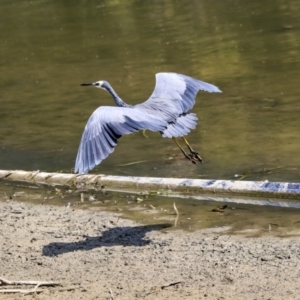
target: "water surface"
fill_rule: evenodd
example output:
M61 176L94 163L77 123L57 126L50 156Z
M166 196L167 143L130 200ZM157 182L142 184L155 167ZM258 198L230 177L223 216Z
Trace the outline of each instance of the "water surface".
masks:
M104 79L109 81L124 101L133 104L146 100L153 90L155 72L172 71L185 74L213 83L223 90L223 94L199 94L193 111L199 116L198 128L189 135L190 144L200 152L205 162L200 166L195 166L185 160L171 140L163 139L156 133L147 132L148 139L141 132L121 138L115 152L93 171L98 173L145 176L190 177L194 178L299 181L300 158L299 116L300 112L299 91L300 67L299 43L300 25L300 2L295 0L257 1L234 0L216 1L132 1L9 1L5 0L1 2L0 41L1 102L0 115L0 169L16 169L72 172L78 146L85 123L94 109L101 105L113 105L112 99L105 91L79 86L83 82ZM122 165L138 161L145 161L137 164Z

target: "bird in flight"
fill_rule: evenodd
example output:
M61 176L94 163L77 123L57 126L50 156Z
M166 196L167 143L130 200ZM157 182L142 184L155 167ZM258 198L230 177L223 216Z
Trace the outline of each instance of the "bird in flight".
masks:
M156 83L155 88L150 98L141 104L133 105L126 104L117 94L107 81L99 81L92 83L83 83L82 86L92 86L103 89L110 93L114 100L117 106L102 106L96 109L90 117L85 127L79 147L75 165L75 173L86 174L113 152L119 138L123 135L146 129L151 131L158 132L165 138L172 138L183 154L188 160L195 164L203 161L199 153L193 150L185 137L190 131L196 127L198 118L195 113L189 113L195 103L195 97L199 90L210 92L222 92L219 88L213 85L190 77L185 75L174 73L158 73L156 76ZM186 153L177 140L180 136L189 150L189 154Z

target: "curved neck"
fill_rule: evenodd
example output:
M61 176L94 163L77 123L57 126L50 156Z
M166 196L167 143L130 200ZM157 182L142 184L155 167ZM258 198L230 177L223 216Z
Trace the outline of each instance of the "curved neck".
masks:
M110 85L108 86L105 87L105 88L112 96L117 106L124 107L130 107L132 106L126 103L121 99Z

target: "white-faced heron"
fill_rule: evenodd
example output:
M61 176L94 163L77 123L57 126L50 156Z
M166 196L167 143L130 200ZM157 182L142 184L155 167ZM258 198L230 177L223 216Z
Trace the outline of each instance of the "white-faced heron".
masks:
M125 104L107 81L99 81L92 83L83 83L82 86L92 86L104 89L110 93L118 107L102 106L96 109L88 120L84 130L78 152L75 167L75 173L85 174L92 169L113 152L119 138L123 135L146 129L152 131L159 132L164 137L173 139L186 158L195 164L202 161L200 154L192 149L185 137L190 131L196 127L198 117L193 113L189 113L195 103L196 94L200 90L208 92L221 92L217 86L183 75L174 73L158 73L156 76L156 85L152 94L148 100L140 104L134 105ZM187 154L180 145L176 138L181 137L191 153Z

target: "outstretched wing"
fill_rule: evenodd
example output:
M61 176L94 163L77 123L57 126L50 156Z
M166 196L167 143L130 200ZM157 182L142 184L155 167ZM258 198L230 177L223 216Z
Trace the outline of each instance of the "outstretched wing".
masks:
M162 131L168 126L167 122L145 112L133 107L100 107L93 112L85 127L82 137L77 156L75 167L75 173L85 174L97 165L111 153L113 152L118 140L122 135L131 133L143 129L147 129L153 131Z
M155 110L162 117L167 118L169 122L175 121L181 114L186 113L194 106L196 94L200 90L208 92L222 92L219 88L211 84L177 73L158 73L156 76L156 84L153 92L149 99L142 104L136 105L136 107L141 106L149 110Z

